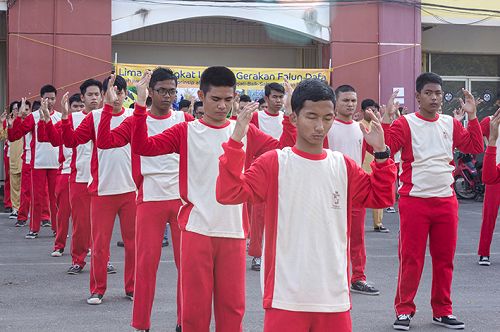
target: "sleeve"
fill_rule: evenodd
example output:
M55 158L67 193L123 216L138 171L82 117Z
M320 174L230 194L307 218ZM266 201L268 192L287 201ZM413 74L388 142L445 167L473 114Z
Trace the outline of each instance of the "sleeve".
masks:
M258 113L259 112L254 112L252 115L252 119L250 120L250 124L251 123L257 127L258 128L259 128Z
M12 142L16 141L24 136L28 133L34 130L35 126L34 118L32 114L30 114L23 120L19 117L17 117L14 121L12 128L8 128L8 140Z
M55 147L63 145L62 133L61 124L61 120L54 125L50 122L41 124L39 124L38 129L39 140L43 142L49 142Z
M267 193L271 177L277 177L277 159L276 151L271 151L261 156L242 174L245 162L245 152L242 144L231 139L222 145L224 152L219 159L219 174L216 184L216 199L221 204L240 204L248 201L255 202L261 202L266 200Z
M87 143L95 138L94 121L93 114L89 113L75 130L73 127L72 121L69 119L62 120L61 129L62 127L62 138L65 146L69 148L77 147L78 145Z
M453 118L453 140L454 146L464 153L478 154L484 152L484 145L481 128L479 122L477 118L471 121L470 121L467 128L464 128L460 122Z
M133 153L144 156L155 156L172 153L180 153L180 148L181 140L185 140L187 135L187 122L180 123L156 135L148 137L146 120L147 116L145 107L136 104L134 109L131 144Z
M401 117L395 121L394 121L392 125L386 124L381 124L384 131L384 136L386 145L389 146L390 150L394 153L400 150L410 139L410 131L408 123L404 117Z
M45 121L40 121L37 128L37 137L39 142L49 142L49 140L46 133L46 125Z
M117 127L111 130L110 129L110 125L112 117L112 106L106 104L104 107L99 124L97 137L96 140L96 144L99 149L106 149L117 148L122 147L126 145L131 142L131 137L132 125L133 117L129 116Z
M184 117L186 122L190 122L195 120L195 118L190 114L186 112L184 112Z
M484 118L480 123L481 130L484 137L489 138L490 130L490 117L488 116Z
M500 183L500 164L496 165L496 159L497 147L492 146L488 146L485 153L483 163L483 168L482 179L484 183L489 185L496 184Z
M348 172L348 178L349 196L352 197L352 203L353 207L382 208L394 205L395 195L394 184L396 180L396 167L392 159L387 159L387 161L380 163L374 161L371 163L372 173L368 174L349 157L344 156Z

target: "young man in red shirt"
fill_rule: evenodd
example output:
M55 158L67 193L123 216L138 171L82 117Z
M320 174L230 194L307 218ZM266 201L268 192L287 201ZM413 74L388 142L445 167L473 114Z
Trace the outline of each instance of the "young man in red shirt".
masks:
M372 130L363 134L368 143L374 147L376 162L372 163L373 175L366 174L358 164L342 153L323 149L323 142L334 120L335 95L327 84L317 79L310 79L301 82L296 88L291 99L292 114L291 121L297 128L297 141L294 147L270 151L259 157L243 174L246 155L243 142L249 127L252 110L246 109L239 116L233 133L227 142L223 144L224 152L220 159L216 192L217 200L223 204L239 204L245 202L266 202L264 263L263 280L263 305L265 310L264 331L308 331L315 332L332 331L347 332L352 330L350 314L351 305L349 291L349 234L354 222L365 222L351 217L350 210L357 206L382 207L394 203L393 185L396 177L396 169L385 144L382 128L376 117L372 114Z

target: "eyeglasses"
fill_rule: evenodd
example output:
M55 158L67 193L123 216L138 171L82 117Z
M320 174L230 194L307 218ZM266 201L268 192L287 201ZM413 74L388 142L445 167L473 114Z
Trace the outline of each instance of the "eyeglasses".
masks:
M171 96L175 96L177 94L177 90L175 89L170 89L161 88L157 89L154 89L159 95L163 96L167 95L167 94Z

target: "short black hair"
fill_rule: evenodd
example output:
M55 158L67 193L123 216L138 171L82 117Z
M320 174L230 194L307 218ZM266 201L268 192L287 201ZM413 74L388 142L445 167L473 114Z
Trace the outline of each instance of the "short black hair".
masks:
M55 93L56 96L57 94L57 90L53 85L47 84L43 86L40 91L40 95L42 98L44 94L47 93Z
M80 91L83 96L85 94L88 87L93 86L97 86L99 89L101 93L103 89L103 85L100 81L93 79L87 79L87 80L83 82L80 86Z
M185 99L184 99L179 102L179 109L186 108L184 107L188 107L192 104L191 103L189 100Z
M304 103L309 100L313 102L324 101L332 101L333 104L335 104L335 95L333 91L329 85L325 81L315 78L307 79L300 82L296 87L292 95L291 101L292 111L298 115L303 107Z
M18 110L21 105L22 104L18 101L14 101L10 103L9 108L9 113L12 113L13 111L14 106L16 106L17 104Z
M160 81L170 80L174 80L175 81L175 85L177 88L178 81L177 77L174 73L170 68L158 67L152 72L151 77L149 84L150 89L154 89L155 84Z
M443 84L442 78L438 75L434 73L430 72L425 72L418 76L416 80L416 90L419 94L423 88L426 84L432 83L439 84L441 87Z
M374 107L378 110L380 108L379 104L377 104L374 100L370 99L364 99L361 104L361 108L363 111L370 107Z
M31 106L31 102L28 100L26 100L25 103L25 105L29 106L30 108Z
M203 106L203 102L201 101L196 101L195 103L194 101L193 108L193 113L197 113L196 112L198 108Z
M258 101L259 105L260 106L266 102L264 98L260 98Z
M273 90L279 92L283 94L285 94L285 90L283 86L283 85L280 84L275 82L271 82L273 83L266 84L264 89L265 95L266 97L270 97L269 96Z
M350 85L341 85L335 89L335 97L337 100L340 94L340 93L349 92L356 92L354 88Z
M248 95L244 94L242 95L240 95L240 102L251 102L251 98Z
M126 91L127 89L127 83L125 79L121 76L120 75L116 75L116 78L114 84L118 89L118 91ZM102 86L103 90L103 91L107 91L108 87L108 83L110 79L110 77L107 77L103 82Z
M229 68L222 66L212 66L205 69L201 76L200 83L200 91L201 89L205 95L208 92L211 86L216 87L232 87L234 90L236 86L236 78L233 72Z
M78 93L73 94L71 97L70 97L68 102L70 106L74 103L76 103L74 102L80 103L82 102L81 97L82 96Z
M38 100L36 100L33 102L32 109L33 112L37 110L41 107L41 102Z

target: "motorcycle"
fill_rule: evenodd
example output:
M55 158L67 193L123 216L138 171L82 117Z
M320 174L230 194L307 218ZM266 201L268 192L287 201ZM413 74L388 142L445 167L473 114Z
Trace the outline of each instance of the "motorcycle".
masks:
M467 199L474 199L478 201L481 201L484 195L485 186L482 182L482 162L477 161L475 156L471 154L465 154L458 151L456 158L456 164L454 172L454 189L458 198Z

